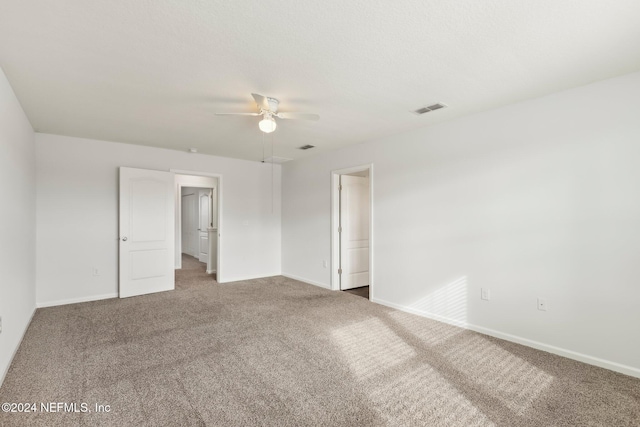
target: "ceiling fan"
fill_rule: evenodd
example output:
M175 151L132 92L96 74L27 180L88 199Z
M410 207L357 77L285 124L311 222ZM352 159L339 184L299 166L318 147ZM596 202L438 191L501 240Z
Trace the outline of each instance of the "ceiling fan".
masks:
M320 117L316 114L300 113L282 112L278 112L279 100L270 97L266 97L258 94L252 93L252 95L258 107L259 111L258 113L214 113L217 115L230 115L253 116L263 116L262 120L259 123L259 127L262 132L269 133L275 131L277 126L275 118L282 119L300 119L317 121Z

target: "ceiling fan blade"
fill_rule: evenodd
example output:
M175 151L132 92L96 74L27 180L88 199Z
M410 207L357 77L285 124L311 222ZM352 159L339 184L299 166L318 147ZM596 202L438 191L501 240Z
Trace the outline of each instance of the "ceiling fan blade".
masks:
M216 115L230 115L247 116L259 116L262 114L258 113L213 113Z
M296 119L309 120L316 121L320 119L320 117L318 114L302 113L283 113L281 112L277 114L277 117L283 119Z
M258 94L253 93L251 94L255 101L258 107L258 108L269 111L270 109L269 104L267 98L263 96Z

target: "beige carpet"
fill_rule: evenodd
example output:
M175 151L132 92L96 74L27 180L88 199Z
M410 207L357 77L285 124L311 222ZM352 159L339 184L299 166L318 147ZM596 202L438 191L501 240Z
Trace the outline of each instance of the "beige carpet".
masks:
M219 285L204 273L204 265L186 257L184 271L178 271L176 291L121 300L113 299L38 310L0 391L0 402L41 402L86 403L92 411L95 404L110 405L110 413L70 413L0 414L0 425L87 426L386 426L640 426L640 380L383 307L347 293L333 292L282 277Z

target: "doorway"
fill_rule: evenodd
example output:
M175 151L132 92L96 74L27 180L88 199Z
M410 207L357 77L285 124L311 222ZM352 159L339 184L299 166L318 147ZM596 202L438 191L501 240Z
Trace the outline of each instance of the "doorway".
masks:
M209 254L216 255L210 248L209 236L213 228L217 228L216 211L215 206L218 198L214 198L215 191L215 187L208 188L190 187L181 187L181 242L182 254L188 255L207 265L215 266L215 262L209 259ZM215 267L206 269L209 274L215 272Z
M220 250L221 242L221 198L222 176L218 175L175 170L176 194L176 212L175 231L176 239L175 262L175 269L183 269L183 257L189 258L189 267L193 268L193 263L198 263L220 284L222 267Z
M345 291L371 300L373 292L373 243L372 198L373 192L372 165L364 165L351 168L332 171L332 289Z
M182 187L203 188L204 192L198 193L198 197L208 197L211 201L211 207L207 217L202 223L209 223L206 229L209 245L208 249L197 253L196 262L207 257L206 270L208 274L216 273L215 279L222 284L221 228L222 224L222 175L215 174L176 170L164 171L119 167L119 217L118 228L119 236L118 275L119 297L122 298L175 289L175 269L182 269Z

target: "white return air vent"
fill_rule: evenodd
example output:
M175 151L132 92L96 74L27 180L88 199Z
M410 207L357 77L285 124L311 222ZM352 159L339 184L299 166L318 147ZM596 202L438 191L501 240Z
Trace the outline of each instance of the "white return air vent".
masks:
M414 114L419 115L425 114L427 113L447 107L447 105L443 103L437 103L429 106L423 107L413 111Z

